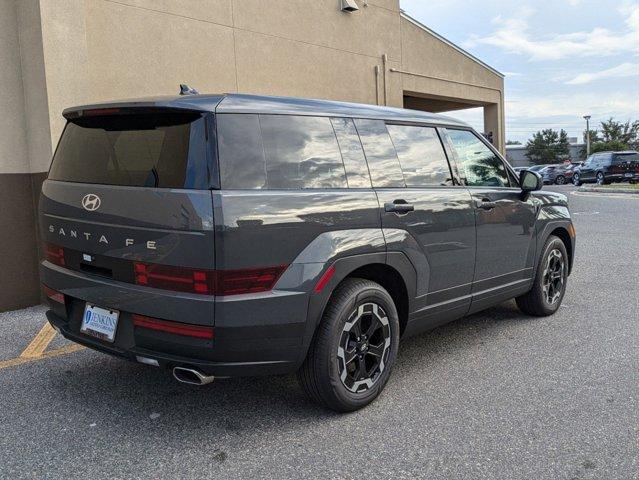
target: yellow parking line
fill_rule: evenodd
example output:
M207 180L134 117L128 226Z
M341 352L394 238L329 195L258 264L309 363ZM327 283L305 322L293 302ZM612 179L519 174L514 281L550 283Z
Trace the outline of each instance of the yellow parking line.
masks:
M33 358L41 356L55 336L56 332L51 325L47 322L36 336L20 355L21 358Z
M44 353L36 357L24 357L22 356L8 360L0 361L0 370L6 368L36 361L48 358L59 356L76 352L85 348L84 346L77 344L72 344Z

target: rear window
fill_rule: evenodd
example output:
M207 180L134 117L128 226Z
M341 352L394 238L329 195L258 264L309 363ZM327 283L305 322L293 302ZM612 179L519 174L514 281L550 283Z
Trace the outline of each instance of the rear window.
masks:
M78 118L67 123L55 154L49 174L49 179L72 182L143 187L207 189L210 185L209 179L212 162L208 154L205 119L198 113L162 113L158 114L137 114Z

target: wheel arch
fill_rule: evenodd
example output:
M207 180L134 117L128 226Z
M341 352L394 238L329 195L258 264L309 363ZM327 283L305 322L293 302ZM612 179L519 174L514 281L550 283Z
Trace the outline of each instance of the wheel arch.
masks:
M403 333L407 325L416 289L416 274L415 269L406 255L401 252L381 252L348 256L337 259L330 266L335 269L332 277L321 292L311 292L308 306L306 327L300 361L304 359L329 301L332 295L346 278L364 278L378 283L388 291L397 307L400 323L400 332Z
M399 272L393 267L387 264L374 263L366 265L358 268L350 272L340 283L350 278L363 278L375 282L384 288L390 295L397 309L400 327L400 335L404 333L408 322L409 310L409 295L405 280Z
M571 271L572 269L574 254L574 247L572 239L566 227L561 226L553 229L549 234L546 239L553 235L559 238L564 243L568 256L568 261Z

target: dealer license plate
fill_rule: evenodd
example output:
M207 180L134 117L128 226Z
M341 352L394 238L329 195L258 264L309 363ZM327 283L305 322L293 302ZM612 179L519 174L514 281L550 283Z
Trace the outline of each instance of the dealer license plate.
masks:
M111 310L98 307L87 303L85 309L80 331L86 334L109 342L113 342L115 337L118 322L119 314L118 310Z

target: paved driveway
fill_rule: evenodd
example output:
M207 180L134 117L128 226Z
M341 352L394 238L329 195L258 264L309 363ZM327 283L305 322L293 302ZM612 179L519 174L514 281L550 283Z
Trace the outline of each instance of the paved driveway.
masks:
M368 409L348 415L335 415L307 402L292 376L269 378L221 380L202 388L178 384L165 372L111 358L91 350L70 351L67 342L55 336L41 357L43 331L27 357L18 357L45 323L43 307L0 315L0 478L324 478L386 478L631 479L639 476L639 198L572 194L570 198L578 234L578 256L563 307L552 318L534 319L522 315L511 302L403 342L398 363L384 394ZM554 187L568 193L573 187Z

